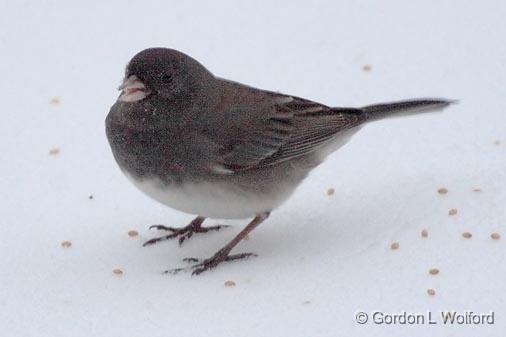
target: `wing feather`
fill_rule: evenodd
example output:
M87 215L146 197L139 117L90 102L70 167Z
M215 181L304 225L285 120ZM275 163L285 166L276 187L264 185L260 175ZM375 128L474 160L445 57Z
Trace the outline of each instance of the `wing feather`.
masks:
M267 166L307 154L332 140L339 132L347 130L360 124L364 121L364 115L361 109L331 108L321 104L300 98L264 91L260 92L266 95L265 99L270 103L266 105L267 113L251 117L247 126L238 126L243 132L235 143L222 155L220 163L227 169L238 171ZM251 104L258 104L258 95L255 99ZM243 104L248 100L242 99Z

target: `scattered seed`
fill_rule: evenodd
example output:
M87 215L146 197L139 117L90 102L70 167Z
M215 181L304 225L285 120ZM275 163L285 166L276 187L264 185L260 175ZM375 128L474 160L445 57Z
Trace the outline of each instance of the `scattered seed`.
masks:
M88 198L91 200L94 198L93 195L90 195Z
M478 193L483 191L481 190L483 189L478 188L474 188L473 191Z
M58 105L60 103L60 99L58 97L54 97L50 99L49 103L53 105Z
M423 238L427 238L428 236L428 230L426 229L424 229L421 231L421 235Z
M366 64L362 66L362 70L365 72L370 72L372 70L372 66L370 64Z
M61 246L65 248L68 248L72 246L72 243L70 241L66 240L61 242Z
M335 190L334 188L330 188L328 189L327 189L326 193L329 197L330 196L334 195L335 191Z
M225 287L235 287L236 285L237 284L233 281L229 280L230 281L227 281L224 283Z
M500 234L495 232L490 235L493 240L499 240L501 236L500 235Z
M302 304L306 305L310 305L311 303L311 301L309 300L305 300L305 302L304 300Z
M390 247L391 247L392 250L397 250L400 246L398 242L393 242Z
M501 141L497 140L493 142L495 143L494 144L498 146L501 145Z
M457 214L457 209L450 209L448 213L449 216L453 216Z
M429 274L433 275L437 275L439 273L439 269L435 268L431 268L429 271Z
M113 269L112 272L116 275L120 276L123 275L123 271L121 269L117 268Z
M468 239L472 238L472 234L469 232L464 232L463 234L462 232L462 237Z
M137 236L138 234L139 233L135 230L132 230L128 231L128 236L133 237Z
M60 150L59 148L51 148L48 153L49 155L54 156L59 154Z
M428 290L427 288L427 291L428 295L433 296L436 294L436 293L434 289L429 288Z
M439 188L438 191L439 194L443 195L448 193L448 189L447 189L443 187L441 188Z

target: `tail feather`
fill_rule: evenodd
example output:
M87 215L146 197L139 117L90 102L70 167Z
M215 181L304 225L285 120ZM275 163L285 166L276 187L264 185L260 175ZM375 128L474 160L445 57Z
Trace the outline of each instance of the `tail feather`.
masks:
M361 108L367 121L373 121L389 117L393 117L417 114L424 112L432 112L444 109L450 105L458 101L438 98L424 98L422 99L418 99L371 105Z

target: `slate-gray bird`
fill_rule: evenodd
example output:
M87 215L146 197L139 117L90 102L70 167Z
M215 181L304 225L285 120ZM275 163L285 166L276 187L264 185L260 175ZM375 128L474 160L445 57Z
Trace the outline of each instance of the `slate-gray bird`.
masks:
M150 240L145 245L172 238L179 238L180 244L194 234L220 229L220 226L202 227L205 218L235 219L254 218L237 236L212 256L204 260L191 259L193 274L199 274L223 262L249 257L252 253L231 254L232 249L249 233L269 216L270 212L285 202L312 169L321 163L330 154L346 143L366 123L392 116L439 110L448 106L452 102L445 99L419 99L354 108L331 107L302 98L254 88L217 77L194 59L176 50L164 48L152 48L139 52L127 65L124 80L120 87L121 93L106 118L106 132L114 156L123 173L142 191L154 199L170 207L197 216L188 226L179 228L158 225L152 227L169 231L168 235Z

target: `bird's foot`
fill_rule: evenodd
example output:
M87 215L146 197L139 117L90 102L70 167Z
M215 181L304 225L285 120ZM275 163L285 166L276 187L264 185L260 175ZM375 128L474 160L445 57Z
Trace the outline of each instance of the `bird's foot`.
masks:
M192 237L196 233L206 233L210 231L217 231L230 226L226 225L219 225L207 227L202 227L201 225L204 219L199 217L192 221L189 225L180 228L174 227L170 227L162 225L154 225L149 227L149 229L153 229L169 231L171 233L164 236L154 238L147 241L142 245L145 246L151 245L161 241L164 241L176 238L180 238L178 239L180 247L184 242Z
M233 254L231 255L224 251L218 251L215 255L208 259L188 258L183 259L183 261L195 264L188 267L178 268L167 270L163 273L173 274L177 274L181 271L186 271L193 270L191 275L198 275L206 271L214 268L223 262L227 262L257 256L257 254L251 253L245 253Z

